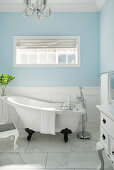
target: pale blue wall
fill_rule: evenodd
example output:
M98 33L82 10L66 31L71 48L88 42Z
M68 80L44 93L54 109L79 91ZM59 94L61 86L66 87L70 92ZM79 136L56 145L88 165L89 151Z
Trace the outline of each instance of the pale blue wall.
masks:
M106 0L106 1L100 14L100 71L103 72L114 71L114 0Z
M7 73L15 75L16 77L14 84L18 86L76 86L80 85L85 86L98 86L99 84L98 76L99 72L99 13L55 13L53 17L45 24L42 22L38 24L32 24L20 13L0 13L0 48L1 46L0 53L0 73ZM46 36L54 35L63 36L77 36L77 35L81 36L81 68L13 68L13 36L20 36L28 35L31 36L35 35Z

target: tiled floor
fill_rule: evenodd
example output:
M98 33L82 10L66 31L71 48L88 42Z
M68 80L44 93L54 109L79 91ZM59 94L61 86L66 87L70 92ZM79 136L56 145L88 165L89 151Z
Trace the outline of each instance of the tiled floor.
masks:
M66 145L63 141L63 137L62 134L58 134L55 136L36 134L35 134L30 142L26 141L26 139L19 139L18 142L19 148L15 150L13 148L13 142L9 140L4 141L0 142L0 170L45 170L43 169L50 170L95 170L99 164L99 162L96 151L96 142L98 141L99 135L99 126L95 124L88 124L87 129L91 134L92 136L92 140L87 140L85 141L77 139L76 134L73 134L69 136L69 141ZM105 162L106 170L112 170L111 164L107 159L105 156Z

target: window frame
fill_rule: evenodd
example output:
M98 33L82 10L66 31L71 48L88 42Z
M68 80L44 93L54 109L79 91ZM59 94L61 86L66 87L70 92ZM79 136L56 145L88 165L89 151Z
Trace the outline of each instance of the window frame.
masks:
M81 56L80 53L80 36L14 36L13 39L13 67L80 67ZM61 39L72 40L70 39L77 40L78 42L78 54L77 59L78 63L76 64L16 64L16 41L19 40L46 40L46 39L50 40L55 39L59 39L63 40Z

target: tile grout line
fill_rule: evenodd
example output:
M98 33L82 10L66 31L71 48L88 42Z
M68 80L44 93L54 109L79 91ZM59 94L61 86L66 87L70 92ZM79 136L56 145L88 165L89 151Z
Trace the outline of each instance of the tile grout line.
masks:
M29 143L26 139L27 143L27 144L23 153L26 153L27 148L28 148Z
M71 144L71 140L70 142L70 144L71 154L73 152Z
M48 151L47 153L46 161L45 166L45 170L47 166L48 155Z
M19 155L23 164L25 164L25 162L23 160L20 152L18 152Z

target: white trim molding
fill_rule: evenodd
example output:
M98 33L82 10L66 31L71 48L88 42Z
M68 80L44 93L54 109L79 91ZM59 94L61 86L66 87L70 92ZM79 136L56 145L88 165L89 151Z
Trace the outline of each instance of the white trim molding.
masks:
M106 0L96 0L96 4L98 11L102 8Z
M16 67L80 67L80 61L81 63L80 59L81 61L80 57L81 59L80 52L81 54L80 49L80 36L14 36L13 41L13 66ZM36 64L38 63L34 64L17 64L16 61L17 57L15 56L17 55L16 52L16 47L17 49L16 45L18 41L20 41L21 40L27 40L31 42L30 40L57 40L55 41L60 40L75 40L76 44L75 43L76 47L75 47L77 50L77 55L75 56L75 60L76 60L74 64L68 64L66 61L66 64L58 64L60 63L52 64ZM76 62L77 60L77 64Z
M56 12L98 12L102 7L105 1L106 0L49 0L49 2L53 11ZM13 1L5 0L0 0L0 12L22 12L23 10L23 0L11 0Z

